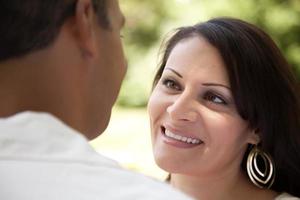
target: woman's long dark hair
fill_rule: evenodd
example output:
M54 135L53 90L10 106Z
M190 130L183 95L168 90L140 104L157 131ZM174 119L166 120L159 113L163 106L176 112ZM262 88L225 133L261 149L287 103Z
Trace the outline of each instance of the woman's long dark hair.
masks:
M186 38L198 36L205 38L209 43L219 50L227 69L233 96L239 113L242 118L248 121L250 128L257 131L260 136L262 150L270 154L275 162L276 178L274 183L271 189L278 192L287 192L293 195L300 197L300 116L299 83L293 74L292 70L276 45L268 35L260 29L253 25L238 19L228 18L216 18L203 23L177 29L176 33L167 41L159 68L154 80L154 86L160 78L165 66L171 51L177 43ZM242 164L243 171L245 169L244 163ZM245 152L244 160L248 156Z

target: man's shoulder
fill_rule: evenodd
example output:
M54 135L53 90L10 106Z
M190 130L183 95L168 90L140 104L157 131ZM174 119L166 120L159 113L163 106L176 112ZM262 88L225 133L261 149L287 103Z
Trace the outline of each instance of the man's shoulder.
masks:
M82 177L80 179L85 180L85 184L88 184L92 192L96 194L101 190L101 194L107 198L104 199L147 199L151 200L156 199L160 200L164 199L183 200L189 199L183 194L165 183L146 176L142 174L125 169L114 164L110 166L108 163L102 164L98 164L85 165L86 169L82 171L82 175L74 170L74 175L77 174ZM104 157L100 159L106 159ZM80 169L77 170L81 171Z
M67 200L92 199L106 199L113 200L120 199L125 200L140 199L159 200L165 199L182 200L187 199L184 195L176 191L167 185L137 173L122 168L115 162L99 154L92 149L85 138L54 118L46 114L25 113L9 119L0 120L0 126L2 133L0 136L0 178L0 199L21 199L19 198L32 200L43 199L47 200L58 198Z
M113 163L107 162L90 162L89 158L87 162L83 161L60 162L51 159L46 161L41 160L31 161L27 160L14 162L6 161L1 161L0 170L0 174L1 178L0 185L6 187L0 187L0 199L9 199L7 197L18 195L29 196L31 200L43 198L47 196L46 200L55 199L58 195L61 199L72 200L87 199L94 200L98 199L119 200L119 199L126 200L138 199L149 200L163 200L167 199L178 200L187 200L189 198L164 183L145 176L141 174L124 169ZM101 160L106 159L99 156Z

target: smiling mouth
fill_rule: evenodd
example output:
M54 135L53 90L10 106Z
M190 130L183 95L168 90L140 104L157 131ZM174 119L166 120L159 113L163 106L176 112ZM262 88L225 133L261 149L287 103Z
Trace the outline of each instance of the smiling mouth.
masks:
M162 132L165 137L170 138L174 140L176 140L184 143L189 144L197 145L203 143L203 141L199 139L188 137L176 134L168 130L164 127L161 127Z

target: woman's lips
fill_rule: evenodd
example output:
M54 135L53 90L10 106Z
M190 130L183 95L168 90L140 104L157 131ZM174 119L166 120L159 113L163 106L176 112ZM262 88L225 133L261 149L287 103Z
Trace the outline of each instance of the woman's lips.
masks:
M203 143L203 141L199 139L186 136L183 135L185 134L180 134L176 133L176 134L162 126L161 128L161 132L164 138L164 142L171 145L182 148L189 148L197 146Z

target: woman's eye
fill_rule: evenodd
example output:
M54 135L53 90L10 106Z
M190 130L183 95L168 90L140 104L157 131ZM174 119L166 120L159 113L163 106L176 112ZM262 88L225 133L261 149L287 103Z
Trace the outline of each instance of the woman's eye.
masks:
M167 88L175 90L180 90L180 86L174 81L169 79L165 79L164 81L163 79L163 86L164 84Z
M204 97L205 100L213 102L213 103L226 105L227 104L222 98L217 95L214 94L210 92L208 93L206 93Z

